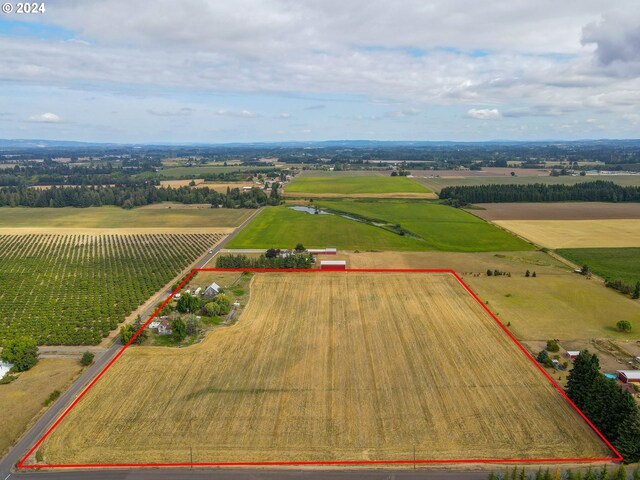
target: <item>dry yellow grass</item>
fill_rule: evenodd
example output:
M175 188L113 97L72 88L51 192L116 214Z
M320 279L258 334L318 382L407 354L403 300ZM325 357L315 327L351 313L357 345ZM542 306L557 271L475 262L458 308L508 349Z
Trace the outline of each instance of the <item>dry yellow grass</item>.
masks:
M640 319L640 303L604 286L603 282L595 278L588 280L583 276L573 273L571 269L543 252L497 252L465 253L443 252L339 252L336 259L346 259L350 268L415 268L452 269L458 272L483 301L489 301L489 306L502 322L511 324L510 331L522 340L546 340L550 338L565 340L587 340L595 338L623 338L627 335L616 330L614 323L619 319L629 320L635 325ZM500 276L486 276L486 270L496 270L512 273L512 277ZM537 278L528 278L524 276L526 270L535 271Z
M412 459L415 446L417 459L569 457L601 457L609 454L605 446L529 360L449 274L300 273L296 274L256 274L251 285L251 300L235 326L215 330L202 343L186 349L130 348L113 366L43 444L44 461L58 463L151 462L189 462L192 447L194 462Z
M640 246L640 219L603 219L599 220L513 220L494 221L494 223L523 237L539 245L550 248L577 248L600 247L629 247Z
M20 374L19 378L8 385L0 385L0 456L20 437L30 423L43 409L43 403L55 389L63 391L79 373L80 367L77 358L53 359L44 358L34 368L27 372Z

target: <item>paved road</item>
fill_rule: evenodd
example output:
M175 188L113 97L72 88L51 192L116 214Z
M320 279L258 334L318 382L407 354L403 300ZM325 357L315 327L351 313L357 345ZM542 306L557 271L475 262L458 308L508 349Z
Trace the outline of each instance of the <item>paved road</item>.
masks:
M34 425L30 430L26 432L18 442L0 462L0 480L5 480L14 466L26 453L44 434L49 426L61 415L64 410L82 391L92 380L113 358L122 346L118 341L99 355L96 355L94 364L85 370L82 374L72 385L44 414ZM237 235L262 209L258 209L210 252L196 263L195 268L201 268L223 248L225 244ZM155 310L155 305L151 305L142 316L146 320ZM71 472L67 472L63 475L51 478L70 478ZM164 292L163 299L172 293L170 288ZM119 476L114 478L128 478L122 475L124 471L118 471ZM81 475L72 478L86 478ZM33 473L30 475L38 475Z
M487 479L487 472L477 471L470 471L406 470L400 471L378 470L356 470L334 471L292 470L223 469L197 469L139 469L75 471L32 472L12 474L10 479L29 480L180 480L204 480L208 479L223 480L376 480L482 480ZM3 476L0 480L6 480Z

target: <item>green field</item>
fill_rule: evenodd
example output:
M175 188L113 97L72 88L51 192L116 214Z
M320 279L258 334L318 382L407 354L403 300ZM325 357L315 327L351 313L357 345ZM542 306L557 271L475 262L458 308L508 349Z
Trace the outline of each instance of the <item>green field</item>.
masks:
M454 251L480 251L525 250L532 248L529 244L465 212L451 207L423 202L370 202L324 201L321 206L368 217L398 223L415 234L402 236L385 229L335 215L316 215L292 210L285 207L268 207L262 212L228 244L228 248L293 248L298 241L308 247L323 247L332 246L344 250L427 251L431 250Z
M468 252L477 251L527 250L534 248L527 243L487 222L459 209L430 202L399 200L364 201L342 199L344 200L325 200L314 202L320 207L394 224L399 224L402 228L423 239L428 247L421 250L434 250Z
M556 252L576 264L581 266L585 264L596 274L606 279L612 280L619 279L633 285L640 280L640 248L579 248L577 249L558 249Z
M370 193L374 194L397 193L430 193L430 190L409 178L403 177L379 176L320 177L305 176L301 177L297 177L292 183L284 188L287 193L334 194L363 194Z
M441 189L448 186L468 186L498 184L533 184L537 183L550 184L564 184L571 185L582 182L601 180L610 181L623 186L640 186L640 175L612 175L610 176L560 176L556 177L548 176L515 177L500 176L498 177L477 177L435 178L413 177L417 182L422 184L436 192L440 192Z
M334 215L317 215L295 211L285 207L267 207L259 214L232 240L227 244L227 248L293 248L298 242L309 248L330 246L348 250L377 250L418 251L428 249L426 244L416 239L401 236L388 231Z
M59 208L50 208L4 207L0 208L0 227L40 227L65 228L160 228L169 230L173 228L199 228L233 227L238 225L251 214L254 210L240 209L229 209L193 208L187 209L175 207L165 208L158 206L144 207L128 210L111 206L76 208L71 207Z

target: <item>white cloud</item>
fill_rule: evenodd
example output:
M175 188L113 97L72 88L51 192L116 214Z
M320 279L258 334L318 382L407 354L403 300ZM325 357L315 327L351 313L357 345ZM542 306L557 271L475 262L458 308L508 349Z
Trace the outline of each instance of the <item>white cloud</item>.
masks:
M30 116L28 120L31 122L44 123L58 123L62 121L61 117L54 113L49 112Z
M580 114L586 117L598 114L626 115L635 113L640 97L640 29L636 0L604 3L600 0L498 0L480 5L470 0L403 0L402 7L380 0L298 0L238 0L230 3L217 0L153 0L112 0L103 3L78 0L51 0L47 15L29 21L50 23L75 33L75 39L60 41L3 35L0 44L0 78L7 84L117 92L143 104L142 98L167 98L179 91L191 95L258 94L270 97L266 103L239 102L235 105L259 105L262 115L238 107L216 110L217 105L234 105L233 99L209 105L209 112L226 117L276 119L282 110L292 108L296 118L321 120L327 116L305 111L325 109L345 120L356 117L406 125L446 116L450 105L467 112L469 117L483 119L510 118L493 126ZM144 105L145 117L197 116L168 101L159 106ZM384 106L382 114L347 106L373 103ZM306 103L295 105L276 105L278 98L301 98ZM74 120L83 105L63 106L74 109Z
M286 119L290 118L291 117L290 113L286 112L282 112L281 114L280 112L279 118Z
M216 111L216 115L221 116L233 117L242 118L255 118L259 115L254 112L246 110L241 110L237 111L235 110L219 109Z
M500 119L501 117L500 111L497 109L477 109L473 108L468 110L467 116L471 118L483 120L489 120Z

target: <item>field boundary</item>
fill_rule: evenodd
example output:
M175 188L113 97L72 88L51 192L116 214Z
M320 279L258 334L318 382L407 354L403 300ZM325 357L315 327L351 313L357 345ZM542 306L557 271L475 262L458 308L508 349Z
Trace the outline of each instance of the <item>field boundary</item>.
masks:
M226 268L194 268L182 282L145 322L135 334L118 352L114 357L83 390L16 465L17 469L63 469L112 468L181 467L221 467L266 466L322 466L341 465L346 466L369 465L394 465L411 464L415 465L434 464L455 464L558 463L605 462L623 461L623 457L586 416L571 400L554 380L480 299L455 271L448 269L349 269L339 272L346 274L350 272L361 273L443 273L452 275L464 289L483 309L518 347L598 436L616 457L539 458L455 459L373 460L345 461L296 461L280 462L276 461L230 462L143 463L77 464L25 464L29 457L34 454L44 441L83 397L98 381L146 327L172 299L177 292L198 272L203 271L271 273L312 273L321 274L326 271L315 269L268 269Z

